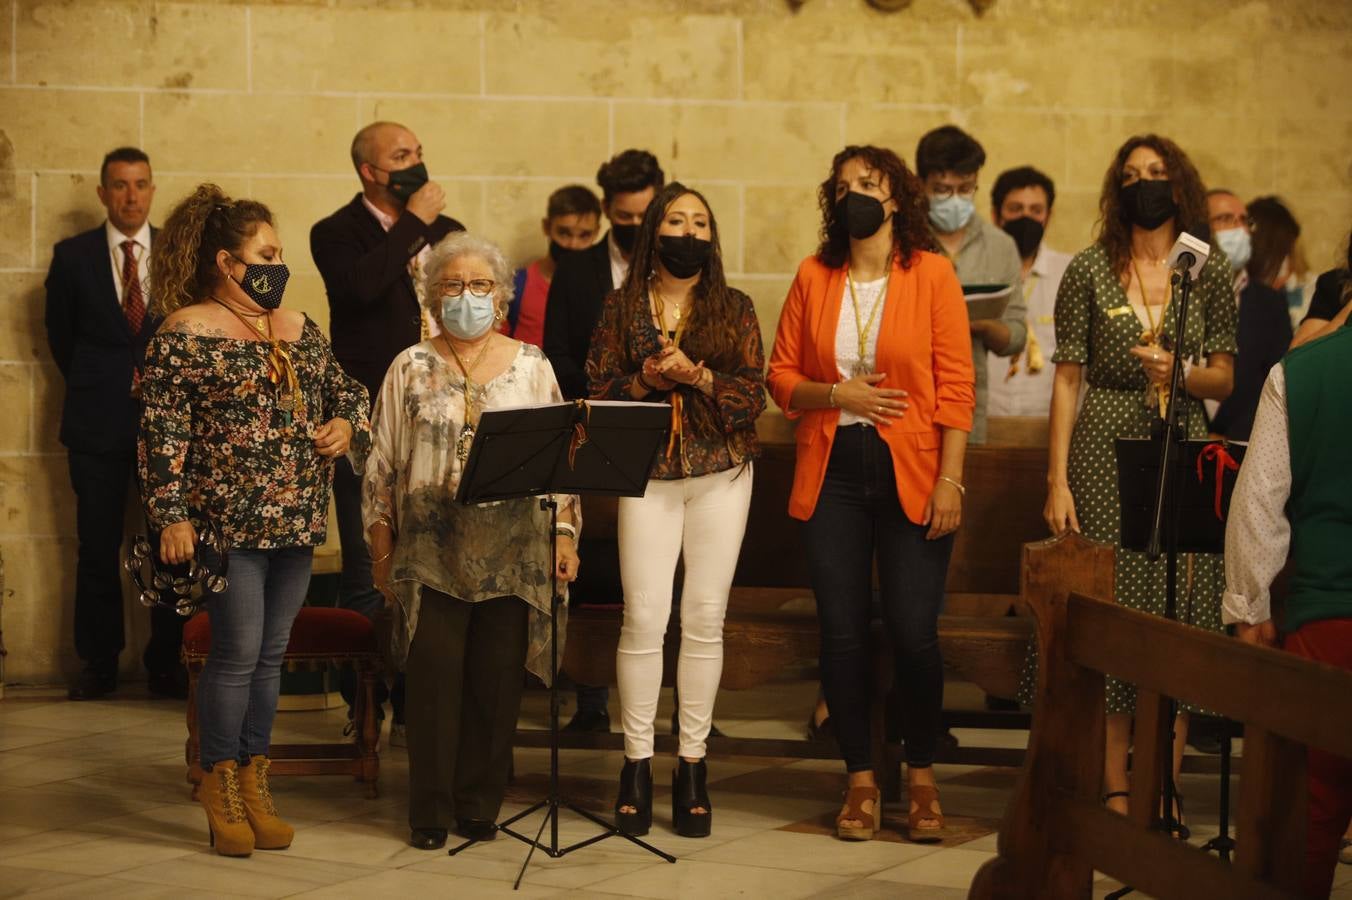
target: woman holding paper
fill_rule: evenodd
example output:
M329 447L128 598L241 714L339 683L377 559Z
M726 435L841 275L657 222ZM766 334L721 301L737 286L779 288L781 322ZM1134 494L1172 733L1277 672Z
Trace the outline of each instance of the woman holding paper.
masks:
M937 628L953 537L962 517L964 452L975 406L974 375L967 309L952 263L935 251L922 183L891 150L870 146L851 146L838 153L818 190L823 238L817 253L802 262L782 309L769 369L770 392L788 417L797 418L797 464L788 513L802 521L820 623L822 685L848 773L849 787L836 825L839 838L872 839L882 819L881 801L869 751L869 629L875 556L884 618L895 648L897 690L901 692L909 794L907 818L911 839L938 840L945 827L931 768L940 727L943 684Z
M704 757L723 660L723 621L750 505L753 458L760 453L754 424L764 407L764 361L759 325L749 296L726 285L715 218L702 194L673 182L658 193L644 214L627 279L607 299L592 339L586 369L593 398L670 403L672 422L668 445L655 462L644 497L619 499L618 540L625 609L616 662L626 754L616 806L617 827L629 834L644 835L651 825L653 726L663 669L662 648L672 602L673 582L678 556L685 560L678 672L679 763L673 777L673 821L680 835L700 838L710 833L712 816Z
M499 407L563 402L551 366L540 350L497 332L512 295L511 269L498 246L462 231L435 244L423 266L425 307L441 322L442 334L400 352L387 371L372 417L373 447L363 466L363 517L373 564L373 581L394 609L393 655L407 673L406 717L409 761L411 846L429 850L443 847L449 827L469 838L490 839L505 790L525 668L548 683L550 678L551 568L563 583L575 579L579 563L575 548L581 521L578 497L559 497L556 558L548 559L550 515L532 498L465 506L455 500L477 422L484 411Z
M1158 615L1165 614L1166 560L1149 561L1144 553L1122 549L1115 444L1117 437L1148 438L1164 412L1175 351L1185 354L1181 420L1190 438L1205 438L1208 431L1202 399L1224 400L1232 390L1237 314L1228 260L1215 246L1192 289L1186 328L1179 329L1177 300L1166 261L1180 233L1205 234L1208 223L1206 193L1199 174L1184 152L1168 138L1145 134L1124 142L1106 172L1101 193L1099 238L1073 258L1059 287L1055 307L1056 351L1050 422L1048 488L1044 517L1054 535L1073 529L1092 539L1117 544L1114 597L1119 604ZM1217 631L1221 630L1220 601L1225 578L1220 554L1188 554L1179 561L1177 614L1180 621ZM1107 678L1107 733L1103 790L1110 808L1126 813L1131 718L1135 707L1135 686ZM1180 762L1188 725L1185 712L1175 727L1175 773ZM1035 668L1027 669L1020 699L1032 702ZM1079 403L1082 380L1088 387Z

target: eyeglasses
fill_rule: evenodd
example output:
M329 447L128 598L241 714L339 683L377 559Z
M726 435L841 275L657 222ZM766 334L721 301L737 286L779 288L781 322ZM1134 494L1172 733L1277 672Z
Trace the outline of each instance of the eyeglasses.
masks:
M1236 215L1232 213L1223 213L1211 218L1211 223L1213 230L1226 230L1241 227L1254 228L1254 223L1252 218L1246 215L1242 216Z
M956 188L946 184L938 184L928 188L928 192L933 199L942 200L950 198L955 194L960 197L970 200L978 190L978 183L973 183Z
M493 279L476 279L465 281L456 279L441 281L434 283L433 288L439 296L461 297L467 288L469 293L478 298L483 298L492 294L497 284Z

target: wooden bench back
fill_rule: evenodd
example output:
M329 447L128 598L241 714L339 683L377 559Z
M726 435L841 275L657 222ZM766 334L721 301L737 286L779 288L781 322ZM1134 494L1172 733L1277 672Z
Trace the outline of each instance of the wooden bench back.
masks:
M1090 595L1110 595L1112 548L1072 535L1024 547L1024 596L1035 619L1041 657L1037 705L1025 766L999 836L1000 855L981 868L969 892L969 898L1088 898L1094 869L1157 897L1287 897L1297 892L1303 863L1306 797L1304 746L1352 757L1352 673L1121 607ZM1154 828L1170 732L1166 696L1213 710L1245 726L1242 785L1237 820L1239 842L1233 867ZM1111 813L1099 800L1104 741L1104 674L1109 674L1138 685L1132 789L1127 817ZM1099 583L1099 590L1078 593L1065 587L1069 580Z

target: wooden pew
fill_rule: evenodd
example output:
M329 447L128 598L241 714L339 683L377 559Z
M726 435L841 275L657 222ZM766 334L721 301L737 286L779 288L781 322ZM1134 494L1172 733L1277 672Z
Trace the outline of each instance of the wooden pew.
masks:
M1089 898L1094 869L1160 898L1277 898L1297 892L1303 863L1305 814L1304 745L1352 757L1352 673L1151 616L1097 599L1111 586L1111 548L1072 536L1025 547L1023 578L1041 649L1037 711L1023 772L999 834L999 856L983 865L969 890L971 900ZM1156 827L1169 734L1167 696L1208 708L1246 726L1237 822L1238 844L1233 866L1166 835ZM1104 737L1104 674L1138 684L1134 771L1127 817L1105 809L1100 798ZM1098 590L1072 590L1070 583L1098 584Z

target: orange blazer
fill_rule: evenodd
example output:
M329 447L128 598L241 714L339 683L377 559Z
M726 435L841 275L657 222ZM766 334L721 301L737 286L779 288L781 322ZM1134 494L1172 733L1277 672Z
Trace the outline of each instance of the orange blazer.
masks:
M950 260L932 252L918 252L907 270L894 261L877 344L877 372L887 375L880 387L906 390L909 407L901 418L878 429L892 455L901 506L910 521L921 523L939 471L941 427L971 430L975 403L974 374L968 316L960 285ZM846 286L846 269L830 269L814 256L802 261L785 301L778 324L767 380L773 398L789 418L801 418L796 430L796 469L789 504L790 516L804 521L812 516L823 482L840 414L839 408L795 410L790 402L794 389L804 381L832 383L840 380L835 355L836 332Z

